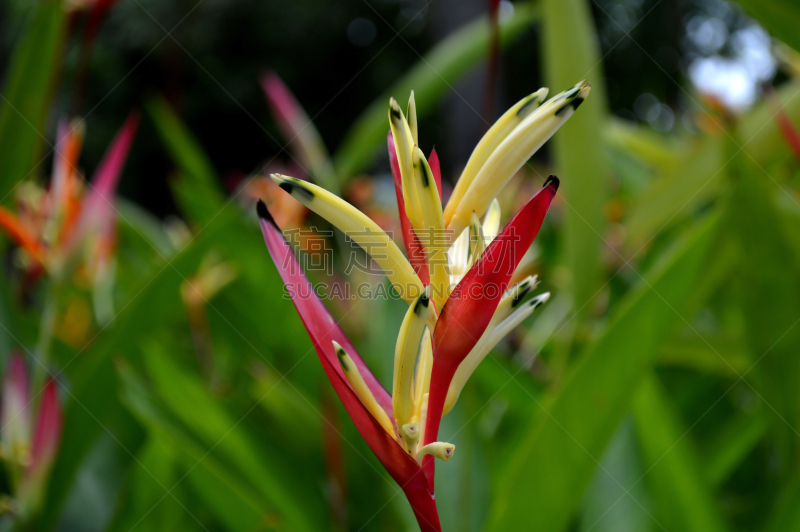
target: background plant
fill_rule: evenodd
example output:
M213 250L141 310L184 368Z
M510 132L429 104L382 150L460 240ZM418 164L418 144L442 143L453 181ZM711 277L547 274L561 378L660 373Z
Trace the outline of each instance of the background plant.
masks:
M3 3L0 196L9 209L22 182L48 183L59 118L84 117L87 137L78 166L90 177L130 109L143 108L141 125L121 178L117 200L113 320L100 322L92 312L92 289L76 275L56 291L53 338L45 358L36 350L53 280L27 283L18 248L3 236L0 354L24 353L29 366L55 376L64 413L60 446L36 518L23 523L6 503L1 526L48 530L231 530L410 529L414 518L333 398L264 247L253 211L254 195L275 194L250 178L279 165L294 167L311 180L333 179L347 199L369 206L375 220L391 209L393 192L385 152L387 95L403 98L414 88L427 154L435 143L444 168L459 168L488 122L483 96L492 31L483 2L457 9L446 2L279 3L122 0L87 4L8 1ZM796 123L800 125L798 10L790 0L691 3L539 0L499 5L501 53L493 108L500 110L544 84L557 92L586 77L593 83L592 97L513 184L504 200L514 206L514 188L536 185L551 171L561 176L562 190L541 233L537 261L543 290L554 293L539 318L497 348L476 372L440 433L458 446L459 458L438 467L442 525L449 530L793 530L799 527L800 245ZM397 301L329 302L377 377L389 382L393 344L405 307ZM738 60L755 81L752 101L739 105L699 87L696 70ZM291 132L270 109L259 81L270 70L281 78L313 122ZM754 50L750 15L783 45L775 53L777 70L758 75L747 54ZM308 165L308 147L293 138L309 128L318 131L323 172ZM303 212L284 213L298 227L327 230L322 221Z

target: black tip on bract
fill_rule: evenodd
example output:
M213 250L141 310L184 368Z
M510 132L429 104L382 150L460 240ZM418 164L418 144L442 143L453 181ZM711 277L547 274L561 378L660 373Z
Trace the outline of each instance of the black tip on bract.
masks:
M267 221L273 225L277 227L277 225L274 220L272 216L268 210L264 202L259 198L256 208L259 218L263 219Z
M338 348L336 352L339 362L341 366L344 371L348 371L348 369L347 364L343 357L347 354L346 353L342 348Z
M429 304L429 299L426 294L422 294L418 300L414 308L415 314L419 315L422 313L423 309L427 309Z
M560 185L560 181L558 177L554 175L550 175L545 182L542 188L546 188L547 186L552 185L556 191L557 191Z

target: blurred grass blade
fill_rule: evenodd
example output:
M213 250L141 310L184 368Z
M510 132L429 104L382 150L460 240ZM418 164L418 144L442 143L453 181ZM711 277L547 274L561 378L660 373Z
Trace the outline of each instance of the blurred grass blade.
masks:
M183 214L191 221L197 223L206 222L217 214L225 203L226 199L216 172L201 145L170 105L161 97L147 102L146 107L166 148L180 172L180 176L171 184Z
M746 412L734 418L714 434L706 445L703 453L702 468L707 482L712 486L717 487L726 481L748 455L759 443L767 432L769 419L762 410L757 409L753 412Z
M527 432L518 448L510 456L507 468L501 476L490 518L490 530L525 529L535 531L559 532L567 526L596 467L599 459L622 419L641 379L654 359L662 340L679 319L675 309L681 310L701 268L716 231L718 215L711 214L694 228L690 234L617 306L617 311L594 344L589 347L573 372L564 382L562 389L543 406L547 411Z
M800 4L795 0L737 0L745 9L748 14L759 21L771 35L787 44L796 50L800 50L800 34L797 30L797 25L800 18Z
M786 483L781 493L778 495L775 509L769 517L767 526L762 529L768 532L782 532L800 530L800 477L796 474L793 479Z
M163 441L171 447L187 472L188 479L199 493L200 497L211 511L225 524L226 530L246 532L254 530L262 522L267 505L265 501L259 497L224 466L220 464L217 457L182 431L156 403L141 381L124 363L117 368L120 376L122 400L131 411L158 439ZM162 489L155 491L167 499L166 490ZM176 487L173 482L166 489Z
M738 238L742 251L742 258L737 273L743 279L741 307L744 318L747 341L756 369L763 379L745 378L757 383L762 399L770 405L781 460L787 465L795 463L800 453L800 440L797 436L800 425L800 391L797 385L800 368L800 281L797 274L800 268L787 237L790 228L784 226L784 220L777 211L776 196L785 194L779 185L749 157L739 151L733 141L729 150L737 150L734 156L734 166L738 183L727 213L731 230Z
M660 347L657 360L658 367L690 369L697 372L715 374L728 378L736 378L750 367L751 361L747 350L743 347L741 337L729 337L718 335L712 336L706 335L702 338L692 331L686 331L686 334L676 335L666 340Z
M391 96L403 101L414 89L418 118L423 117L437 106L439 100L459 78L485 58L490 35L488 18L480 17L452 34L440 42L385 93L375 100L349 129L334 157L335 166L340 180L345 180L363 170L371 161L376 152L385 140L389 126L386 117L386 106ZM536 9L532 2L515 4L515 15L500 27L501 45L507 45L529 28L536 15ZM564 86L572 86L574 82Z
M725 180L727 173L724 157L724 143L722 138L706 136L696 138L694 142L687 143L687 149L671 165L659 167L660 175L649 184L627 216L626 225L630 247L637 250L661 231L695 214L699 206L717 196Z
M679 530L687 532L723 532L727 529L703 476L699 460L690 444L690 438L675 407L652 373L645 378L634 399L633 412L646 475L645 480L648 484L657 503L657 513L654 517L666 530Z
M14 49L0 97L0 145L3 151L3 163L0 168L0 203L8 205L11 201L10 193L18 182L25 178L38 163L36 159L42 155L40 148L45 139L45 122L49 112L49 105L54 89L56 66L61 57L62 36L65 19L62 0L41 0L27 32Z
M623 128L616 125L611 131L612 142L625 148L653 167L657 174L631 209L625 221L630 247L637 249L651 238L654 233L676 225L695 213L698 207L718 196L728 176L731 153L726 155L724 137L707 135L702 137L690 136L670 151L655 152L652 147L643 145L648 132L642 128ZM766 102L761 102L743 116L738 128L743 151L766 168L773 162L790 156L790 149L785 140L776 121L774 108ZM776 101L780 101L782 111L789 120L800 124L800 98L795 97L800 89L800 83L793 81L784 84L777 92Z
M571 276L574 306L580 314L591 311L590 303L601 283L600 258L604 235L605 220L603 210L607 196L606 187L610 171L601 144L603 124L608 114L599 46L591 14L590 2L586 0L542 0L542 45L546 83L555 91L564 90L585 79L592 85L592 93L572 119L562 127L553 139L555 173L561 177L563 184L563 200L567 206L565 229L567 263Z
M654 532L660 529L651 517L652 511L649 494L644 483L638 482L644 471L639 455L633 423L627 418L613 438L604 454L601 467L596 472L586 496L581 517L579 532Z
M170 496L163 497L167 489L174 488L178 479L175 459L168 443L155 435L151 435L137 454L136 460L131 463L127 481L129 493L117 510L117 514L107 532L129 532L137 527L141 530L178 529L186 511Z
M237 419L229 414L205 389L199 376L194 378L185 370L174 364L166 352L155 344L150 344L145 350L144 355L148 373L160 398L180 420L194 431L206 446L219 453L258 489L270 503L273 511L282 516L292 530L315 530L313 513L308 510L314 506L314 498L308 493L301 496L299 479L291 477L291 471L286 459L278 454L275 449L263 444L257 446L247 435Z

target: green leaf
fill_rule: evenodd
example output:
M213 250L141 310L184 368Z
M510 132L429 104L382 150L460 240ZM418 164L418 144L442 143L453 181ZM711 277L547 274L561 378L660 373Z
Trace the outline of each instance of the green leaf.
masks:
M164 98L148 100L147 109L168 151L179 170L179 175L171 185L182 212L191 222L200 223L207 222L219 213L226 201L220 182L212 165L198 141Z
M744 413L733 418L714 434L704 446L702 463L705 477L710 486L718 486L726 480L763 438L768 428L769 419L761 408L754 411Z
M177 529L186 511L180 505L177 501L167 494L167 490L174 487L178 479L174 453L167 442L153 433L139 452L136 461L131 464L128 476L128 495L122 499L113 523L109 528L109 532L129 532L137 527L141 530Z
M800 5L794 0L737 0L745 9L748 14L758 20L772 36L784 42L795 49L800 51L800 35L797 30L797 24L800 19Z
M691 139L682 154L669 165L663 165L659 168L660 174L642 194L631 210L625 223L630 246L634 249L638 249L659 233L692 216L697 210L698 206L718 196L727 174L723 150L724 142L720 137L703 136Z
M610 443L588 491L581 518L580 532L648 532L660 530L651 516L652 512L649 494L644 483L639 482L644 471L639 455L633 424L630 419L626 419Z
M730 227L738 238L743 254L738 270L742 293L741 305L745 321L746 338L754 363L754 374L746 375L744 379L755 386L760 396L770 407L777 432L781 458L787 464L795 464L800 451L800 441L796 436L800 427L800 395L797 384L797 377L800 373L800 294L800 279L796 274L800 270L787 233L797 228L784 227L784 219L778 211L775 197L784 194L779 185L749 157L737 151L734 162L738 184L731 200L727 216ZM730 150L735 150L737 146L733 142ZM753 377L763 375L763 380Z
M615 313L594 344L588 347L577 366L558 391L542 407L547 411L527 432L515 452L511 454L507 469L502 473L490 517L490 530L524 529L535 531L559 532L567 526L596 467L599 459L618 426L639 383L652 363L663 339L673 328L678 316L700 270L715 233L718 217L712 213L693 230L617 307Z
M579 318L591 309L590 303L601 284L601 255L605 223L603 211L607 197L609 166L600 141L608 110L603 84L604 77L600 49L591 14L590 2L583 0L542 0L542 47L546 82L556 92L567 89L586 78L592 86L592 92L575 114L553 137L555 173L561 178L563 199L567 207L565 230L567 262L571 277L573 301Z
M389 98L394 97L400 100L409 96L411 89L415 91L418 119L422 117L435 108L440 98L448 92L454 82L485 58L489 40L489 23L486 17L479 18L453 33L439 43L385 93L376 99L361 115L347 132L334 158L334 163L340 180L345 180L363 170L371 161L378 149L385 144L389 127L387 114ZM529 28L536 15L536 9L532 2L515 4L515 13L513 18L500 27L502 47L507 45Z
M701 372L713 373L730 378L736 378L750 367L751 361L746 350L742 347L740 338L705 334L701 338L693 331L686 331L686 334L676 335L666 340L659 350L657 362L659 366L688 368Z
M0 144L3 148L3 163L0 168L0 203L9 204L12 200L10 193L19 181L27 177L39 163L37 157L41 156L40 148L45 139L44 127L49 111L49 103L53 92L57 62L61 57L62 36L65 20L61 0L42 0L36 10L32 21L25 35L15 48L7 71L0 101Z
M313 503L312 493L302 494L298 478L292 478L291 469L282 456L271 454L269 445L262 444L260 453L239 422L240 418L232 416L211 397L199 378L192 378L189 373L175 365L166 352L152 343L145 350L145 362L158 394L175 416L193 430L209 449L219 453L258 489L270 503L271 511L281 516L291 530L315 530L319 528L312 513L307 510Z
M766 100L756 105L742 117L738 128L740 144L744 152L762 165L767 165L776 160L795 159L777 123L775 108ZM777 98L781 103L783 110L791 121L796 124L800 122L800 99L795 97L800 89L800 80L795 79L782 84L777 91Z
M709 488L701 474L700 462L691 445L691 441L676 409L653 374L645 378L637 393L633 405L635 424L642 453L646 478L657 504L658 511L655 517L664 529L692 532L722 532L727 530Z
M782 491L779 495L775 509L768 519L768 525L763 529L767 532L782 532L800 530L800 477L795 476L794 478L784 484Z
M168 444L174 451L202 500L229 530L245 532L252 531L262 521L267 504L255 491L244 483L226 467L220 463L217 457L185 433L156 402L140 380L125 364L119 364L118 369L122 384L122 400L135 416L159 438ZM176 483L171 483L166 489L174 488ZM161 488L159 495L164 495L167 491Z

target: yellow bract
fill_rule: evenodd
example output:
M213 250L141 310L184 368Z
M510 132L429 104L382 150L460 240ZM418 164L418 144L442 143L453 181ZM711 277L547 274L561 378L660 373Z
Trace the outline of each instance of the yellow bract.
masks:
M555 132L572 114L589 93L590 87L583 82L575 87L549 100L523 120L497 147L488 158L462 197L453 199L449 202L445 217L449 238L457 238L468 225L472 213L482 216L498 193L525 163Z
M407 302L411 302L424 291L423 285L403 253L385 232L367 216L353 206L322 188L305 181L277 174L271 174L273 181L299 201L343 232L368 253L382 269L398 292Z
M345 376L354 392L364 406L376 420L393 439L397 440L391 421L386 413L378 403L368 386L367 386L356 365L351 358L341 346L336 341L332 341L333 347L337 355L340 365Z

